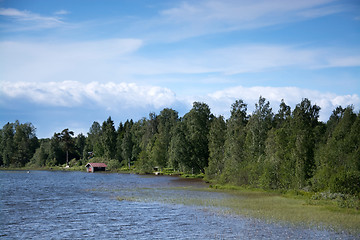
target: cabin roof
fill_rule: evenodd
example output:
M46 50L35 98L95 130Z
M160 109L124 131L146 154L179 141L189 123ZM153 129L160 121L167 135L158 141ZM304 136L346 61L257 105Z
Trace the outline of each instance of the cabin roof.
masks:
M84 167L90 167L88 166L97 167L105 167L106 169L107 165L104 163L89 163Z

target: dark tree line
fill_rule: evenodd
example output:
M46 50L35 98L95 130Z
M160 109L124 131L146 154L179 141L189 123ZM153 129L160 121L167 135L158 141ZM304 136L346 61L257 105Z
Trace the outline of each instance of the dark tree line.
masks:
M174 109L165 108L157 115L151 112L148 117L135 122L130 119L116 127L111 117L102 123L94 122L90 128L87 137L81 134L73 138L73 133L67 129L55 134L51 139L36 139L35 129L31 124L7 123L0 131L0 164L6 166L23 166L27 164L41 167L66 164L71 158L70 165L84 165L89 161L89 157L95 157L97 161L106 161L111 168L130 167L140 172L152 172L155 166L188 173L204 173L207 179L224 184L247 185L269 189L309 189L314 191L329 190L336 192L355 194L360 192L360 113L355 113L352 106L335 108L327 123L318 121L320 107L313 105L308 99L304 99L292 110L283 100L277 113L273 113L270 103L260 96L252 115L247 115L247 104L240 100L235 101L231 107L229 119L225 120L223 116L214 116L206 103L194 102L192 109L181 118Z

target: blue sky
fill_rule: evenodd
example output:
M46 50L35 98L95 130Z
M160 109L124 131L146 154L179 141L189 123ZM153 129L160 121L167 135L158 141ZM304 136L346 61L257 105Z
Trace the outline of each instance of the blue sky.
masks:
M360 104L360 1L310 0L297 1L279 0L219 0L177 1L121 0L117 1L83 0L16 0L12 1L0 0L0 126L16 120L34 123L38 137L49 137L65 128L86 134L93 121L103 122L110 115L115 121L116 125L129 119L137 120L153 112L157 113L166 107L175 109L182 115L190 110L194 101L206 102L214 114L228 117L231 104L238 98L247 102L250 114L260 95L269 100L275 113L282 98L293 108L305 97L322 108L320 119L325 122L335 107L353 104L358 112Z

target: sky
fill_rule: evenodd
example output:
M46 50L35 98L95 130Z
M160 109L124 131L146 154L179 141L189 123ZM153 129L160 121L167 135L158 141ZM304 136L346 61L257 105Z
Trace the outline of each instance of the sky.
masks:
M8 0L0 0L0 128L8 122L30 122L35 126L38 138L50 137L55 133L68 128L76 133L86 134L94 121L101 123L111 116L117 126L128 119L138 120L154 112L158 115L163 108L173 108L182 116L190 110L195 100L208 104L213 114L229 117L231 104L240 99L246 101L250 115L260 96L265 97L270 103L275 114L282 99L293 108L304 98L321 107L320 120L326 122L334 109L338 106L354 105L355 111L359 112L360 102L360 1L312 0L293 1L283 0L201 0L194 1L162 0Z

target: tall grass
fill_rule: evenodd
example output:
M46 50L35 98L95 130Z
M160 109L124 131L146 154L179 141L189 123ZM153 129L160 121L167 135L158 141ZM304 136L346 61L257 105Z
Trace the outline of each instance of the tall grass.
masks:
M236 188L236 190L222 189L188 189L178 188L179 194L175 194L170 196L166 195L155 196L149 193L140 195L136 200L145 202L156 201L172 204L194 205L204 207L221 214L240 215L248 217L256 218L271 222L277 222L299 226L303 226L338 231L345 231L354 234L360 234L360 211L355 209L341 208L330 201L324 201L315 205L308 196L295 193L282 194L280 193ZM209 191L222 193L222 197L211 197L207 198L191 197L191 194L183 194L180 192L189 190L198 191ZM123 197L118 198L124 200L129 200L129 198Z
M268 221L277 221L298 225L303 225L311 227L324 228L339 231L343 231L344 230L353 233L360 234L360 211L355 209L348 209L339 207L331 201L324 201L320 204L316 202L316 206L312 201L310 201L308 196L285 194L248 190L215 190L218 191L227 192L230 197L219 200L221 199L214 199L214 206L219 207L219 206L228 208L228 214L237 214L262 219Z

